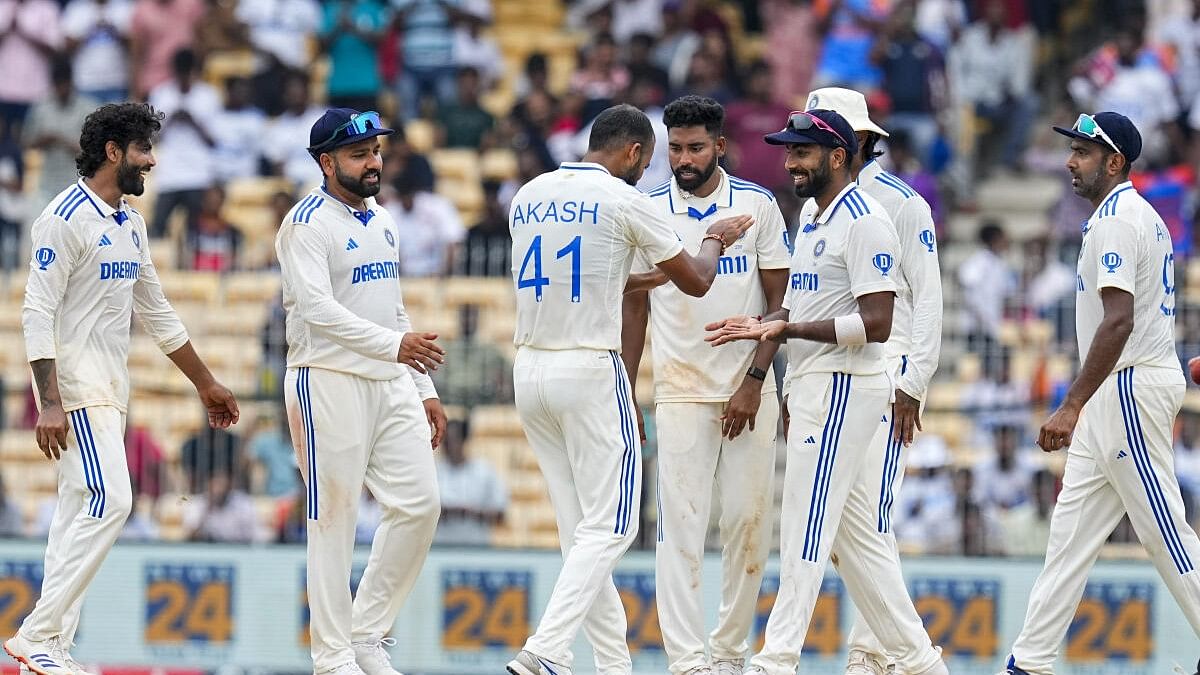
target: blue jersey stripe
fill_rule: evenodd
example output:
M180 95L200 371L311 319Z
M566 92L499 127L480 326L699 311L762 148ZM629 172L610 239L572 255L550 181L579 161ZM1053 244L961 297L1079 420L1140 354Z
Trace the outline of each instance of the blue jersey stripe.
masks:
M88 515L96 517L95 513L98 502L98 491L91 470L90 460L84 450L86 446L86 441L83 430L83 425L79 415L79 411L70 411L70 416L81 458L86 487L91 495L88 508Z
M310 222L311 217L324 202L324 198L318 196L315 201L307 207L305 211L302 215L302 221L306 223Z
M731 187L736 190L746 190L758 192L766 196L771 201L775 200L774 194L769 190L762 186L752 182L732 176L728 176Z
M54 215L61 216L69 206L73 200L78 198L82 191L76 186L69 191L63 199L59 203L54 212Z
M835 436L843 414L848 393L848 384L841 373L832 373L832 389L827 418L822 434L821 445L810 499L809 514L802 554L802 558L816 563L819 549L822 525L821 520L824 516L825 498L836 454Z
M892 411L892 419L888 420L889 424L888 437L885 446L884 462L879 497L879 502L877 518L877 530L881 533L887 533L889 529L889 504L891 492L891 482L894 477L894 473L898 458L899 437L895 432L895 410L893 406Z
M302 222L300 218L303 212L312 201L316 198L315 195L309 195L302 200L298 205L293 208L291 222L295 223Z
M66 200L55 213L65 220L68 220L78 206L85 200L85 196L81 189L79 190Z
M625 535L628 530L629 519L631 510L634 472L636 464L636 447L632 413L629 409L627 390L623 377L621 361L615 352L609 351L614 371L614 387L624 449L620 475L618 505L613 534Z
M862 196L856 189L852 189L849 194L852 195L853 200L857 203L863 215L869 214L870 210L865 200Z
M84 424L86 435L88 439L88 447L92 458L93 468L98 488L99 494L98 518L102 518L104 514L106 505L106 489L104 483L102 468L89 418L86 409L81 409L81 414Z
M309 367L300 367L297 374L297 393L307 448L306 456L308 461L307 510L307 517L311 520L317 520L319 515L318 502L318 478L316 460L316 445L315 426L313 422L311 403L311 392L309 384Z
M890 187L901 193L906 198L915 196L915 192L910 188L898 179L885 173L877 175L875 178L880 183Z
M817 534L813 554L814 556L818 555L822 537L824 520L828 501L828 495L834 467L836 463L836 455L840 445L840 437L844 426L846 410L851 389L851 376L847 374L842 374L843 381L842 386L842 398L838 410L836 425L832 438L830 454L820 501L820 515L816 522Z
M664 531L662 517L663 509L662 511L661 486L661 472L656 472L656 496L657 518L656 522L657 536L656 538L658 543L664 542Z

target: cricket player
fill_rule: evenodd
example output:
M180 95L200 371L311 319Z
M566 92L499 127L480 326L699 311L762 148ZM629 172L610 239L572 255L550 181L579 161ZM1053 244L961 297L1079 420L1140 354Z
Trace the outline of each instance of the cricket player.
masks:
M807 109L826 108L840 113L854 128L860 148L851 161L851 171L860 190L880 203L892 221L900 243L899 270L892 274L897 287L891 335L884 346L888 372L893 376L894 389L891 413L882 418L870 443L863 471L876 488L868 493L870 511L875 515L874 544L886 546L898 560L898 547L891 526L892 505L904 473L906 450L920 426L920 410L939 358L942 317L942 295L934 225L929 204L903 181L882 169L877 159L876 144L889 134L870 119L865 97L857 91L832 87L811 91L806 104ZM862 616L858 614L849 634L849 651L846 675L886 675L889 658ZM906 611L896 619L906 619L913 634L925 633L917 613ZM832 552L841 560L840 539Z
M610 573L637 533L641 490L640 446L629 379L617 351L621 346L621 301L635 253L642 255L687 295L700 296L708 291L718 271L718 258L754 223L748 214L723 218L706 227L697 256L689 254L651 198L634 187L648 165L656 141L649 119L633 106L619 105L601 112L591 128L588 151L581 162L570 162L527 183L513 198L509 219L513 243L513 272L518 308L514 373L516 405L530 443L545 476L556 515L564 563L535 633L506 668L514 675L570 675L572 662L571 644L582 626L594 648L598 674L629 675L632 665L626 641L626 617Z
M713 99L687 95L669 104L663 112L672 179L648 193L688 251L698 249L707 224L733 214L751 215L756 224L719 259L716 281L704 298L691 298L672 284L625 294L622 355L634 389L649 316L651 324L658 442L658 494L660 507L655 584L660 626L670 671L677 675L741 675L773 527L774 477L779 406L771 363L779 342L734 342L715 349L703 341L705 325L737 313L758 316L780 310L787 281L789 260L784 219L770 191L728 174L717 165L726 148L723 107ZM701 571L714 482L719 488L723 580L721 608L716 628L706 641L702 606Z
M144 177L155 165L151 139L161 130L162 115L145 104L126 103L101 106L87 117L82 128L76 162L81 178L56 196L31 226L32 254L22 316L25 344L37 395L39 414L35 430L38 445L47 458L58 462L58 501L49 532L41 596L14 636L5 643L5 651L29 670L42 675L78 675L86 673L68 652L78 625L83 595L122 530L133 503L124 440L129 388L128 357L132 313L158 346L193 383L213 427L228 427L240 417L235 397L213 377L192 346L182 322L164 296L149 251L145 220L122 197L144 193Z
M275 241L281 266L288 345L285 402L306 491L308 526L307 580L312 653L315 673L395 675L383 642L416 579L430 547L440 509L432 450L439 443L447 421L427 371L444 361L434 334L413 331L402 301L396 229L387 211L376 203L382 165L379 136L390 134L377 113L340 108L327 110L311 127L309 151L323 171L324 183L304 197L286 216ZM350 580L359 498L365 484L382 508L382 516L356 597L351 601Z
M1003 674L1051 675L1059 648L1081 599L1089 571L1105 541L1125 514L1198 638L1200 628L1200 540L1187 523L1180 488L1174 473L1172 428L1187 386L1174 346L1175 283L1172 240L1166 224L1129 181L1130 168L1143 147L1140 133L1127 117L1113 112L1080 115L1071 129L1054 128L1071 139L1066 166L1071 175L1073 192L1091 202L1096 209L1084 226L1077 281L1076 321L1081 368L1062 403L1041 428L1038 443L1046 453L1068 448L1063 488L1052 515L1045 566L1031 593L1025 621Z
M780 591L766 627L764 649L752 659L746 673L794 674L831 550L840 551L840 572L855 603L889 655L894 655L899 671L916 675L947 673L946 667L922 628L907 593L896 555L878 538L876 513L869 505L881 486L865 470L871 440L888 411L893 389L884 350L891 331L900 248L894 227L882 205L864 192L851 176L851 162L860 149L852 126L832 110L817 109L790 114L785 129L765 137L767 143L787 146L786 164L798 196L808 200L802 210L783 309L759 319L743 315L710 324L708 340L718 346L734 340L790 340L787 382L791 415L782 511Z

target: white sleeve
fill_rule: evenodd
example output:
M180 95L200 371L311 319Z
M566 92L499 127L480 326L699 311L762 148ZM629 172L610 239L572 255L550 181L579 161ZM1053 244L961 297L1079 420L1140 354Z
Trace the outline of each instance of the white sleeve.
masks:
M1139 238L1136 230L1131 224L1113 217L1102 219L1094 225L1088 235L1090 239L1087 255L1095 256L1097 264L1097 290L1104 288L1117 288L1134 294L1137 270Z
M900 267L913 295L913 309L910 347L907 365L899 380L898 387L914 398L922 401L939 362L943 313L940 270L934 224L929 206L924 200L913 198L905 201L896 217L900 241Z
M868 214L854 223L848 231L846 248L843 255L850 282L850 291L855 298L878 292L895 292L896 286L891 274L896 273L899 262L899 243L893 227L882 218Z
M385 328L354 314L334 298L329 270L328 254L331 244L329 238L308 224L292 223L282 226L277 241L277 253L284 281L289 288L296 301L295 311L314 333L364 357L387 362L396 362L404 333Z
M622 227L628 240L636 249L640 250L651 263L656 264L671 259L683 251L683 246L679 238L672 230L649 196L639 191L633 190L631 198L618 212L618 225Z
M87 21L86 10L80 2L70 2L65 8L62 14L61 25L64 36L77 40L85 37L87 32L91 27Z
M430 376L426 373L420 372L410 366L406 366L416 385L421 401L438 398L436 388ZM402 335L412 330L411 320L404 306L401 293L401 299L397 306L397 322Z
M790 256L787 245L787 228L782 214L776 202L763 198L756 213L755 227L757 231L755 243L759 269L775 269L788 268L790 264Z
M32 253L22 313L22 320L27 360L32 361L56 358L57 337L55 328L57 315L80 249L80 243L73 230L59 217L49 214L42 214L31 227Z
M130 220L130 224L140 230L143 246L138 278L133 287L134 312L143 327L164 354L171 354L188 342L189 337L185 328L177 313L167 300L164 293L149 251L149 242L144 225L139 219Z

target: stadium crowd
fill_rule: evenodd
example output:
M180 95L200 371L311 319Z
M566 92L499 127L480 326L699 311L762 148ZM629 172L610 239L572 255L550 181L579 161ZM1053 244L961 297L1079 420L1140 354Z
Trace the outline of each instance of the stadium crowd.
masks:
M936 554L1041 556L1063 463L1033 446L1037 425L1063 394L1077 361L1074 333L1074 262L1088 205L1065 188L1064 144L1045 131L1082 111L1117 110L1133 119L1146 141L1133 180L1167 220L1176 244L1177 322L1181 357L1200 354L1200 306L1187 293L1200 278L1190 256L1200 144L1200 0L575 0L124 0L0 0L0 269L20 273L31 219L75 176L74 154L83 118L101 102L144 99L166 115L145 205L155 246L176 269L218 273L278 271L270 246L272 227L321 174L305 150L309 127L328 105L378 110L399 130L386 146L383 203L399 226L401 272L407 277L509 276L507 202L524 181L582 155L591 118L613 102L632 102L654 119L660 139L642 188L670 178L661 107L680 94L708 95L727 106L728 171L773 190L791 228L799 210L778 150L761 143L816 86L843 85L867 92L873 115L891 132L883 161L933 205L947 294L942 364L896 509L896 532L904 550ZM159 539L157 500L168 494L190 495L182 514L184 538L197 541L294 542L304 538L304 502L282 406L228 431L201 429L174 448L140 424L129 425L127 453L140 505L126 528L128 538ZM488 315L470 301L456 306L446 366L435 379L444 402L459 413L437 465L444 503L438 542L487 545L506 516L510 493L496 466L469 454L471 409L512 403L510 347L479 328ZM1177 468L1193 524L1200 523L1200 408L1186 407L1178 425ZM257 391L239 393L277 401L286 347L279 299L264 312ZM53 497L25 507L0 480L0 536L45 536ZM0 433L33 426L33 399L8 398ZM364 493L359 535L368 542L379 512ZM259 211L231 207L230 196L258 185ZM9 391L28 391L27 375L4 383ZM1112 535L1115 543L1135 541L1127 524Z

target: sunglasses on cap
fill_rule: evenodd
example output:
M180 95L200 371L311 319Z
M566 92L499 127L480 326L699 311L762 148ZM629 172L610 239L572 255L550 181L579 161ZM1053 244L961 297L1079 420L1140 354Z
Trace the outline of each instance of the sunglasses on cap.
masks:
M343 131L347 132L345 137L350 138L364 134L373 129L380 129L384 128L379 112L366 111L352 115L349 121L337 127L330 136L320 143L314 146L314 149L324 147L334 142Z
M1091 115L1084 113L1079 115L1072 129L1072 130L1092 139L1101 139L1116 152L1120 153L1122 152Z
M849 147L848 141L836 130L823 120L816 116L806 111L794 111L789 114L788 123L788 127L795 131L800 132L809 130L814 127L832 134L839 139L844 147Z

